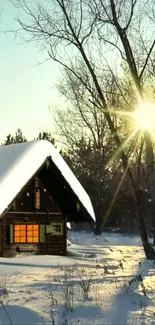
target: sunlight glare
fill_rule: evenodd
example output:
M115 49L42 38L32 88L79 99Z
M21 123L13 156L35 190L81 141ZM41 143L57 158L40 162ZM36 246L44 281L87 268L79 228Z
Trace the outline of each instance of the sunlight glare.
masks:
M152 132L151 131L155 130L155 105L150 102L149 102L144 101L140 103L135 111L132 115L135 122L136 128L148 131Z

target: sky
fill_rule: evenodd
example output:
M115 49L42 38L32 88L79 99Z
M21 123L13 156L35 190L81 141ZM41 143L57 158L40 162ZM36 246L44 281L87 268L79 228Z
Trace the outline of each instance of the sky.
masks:
M54 127L52 116L48 107L62 106L63 100L56 88L56 84L60 76L60 72L55 63L50 60L43 64L37 64L42 62L47 58L46 53L39 52L38 48L31 44L26 44L24 41L17 37L15 38L13 33L4 33L3 31L14 29L18 27L15 17L17 17L17 9L13 7L12 3L8 0L0 0L0 9L2 12L0 19L0 42L1 46L0 57L0 128L0 143L3 142L6 137L9 133L14 134L17 128L21 128L25 136L30 140L37 136L39 132L46 131L53 133Z

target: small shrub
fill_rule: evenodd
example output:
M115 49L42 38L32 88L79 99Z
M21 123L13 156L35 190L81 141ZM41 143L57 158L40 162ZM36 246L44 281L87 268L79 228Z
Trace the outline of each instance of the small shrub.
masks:
M0 304L3 308L8 319L9 319L10 325L13 325L11 318L5 306L8 302L9 298L9 294L7 288L6 289L7 278L6 278L2 280L1 278L0 285Z
M64 296L64 300L65 306L68 310L73 311L74 305L74 287L72 279L73 278L73 274L69 272L68 273L68 269L66 269L64 277L64 285L62 287L62 291ZM68 274L70 273L71 275Z
M85 300L89 298L89 294L91 289L91 287L93 283L93 277L96 272L96 268L91 274L88 274L86 269L84 268L83 268L79 270L80 283L79 283L83 297Z
M123 272L124 270L124 268L122 260L119 261L119 266L122 270Z
M74 306L74 290L73 277L73 273L72 269L66 268L65 267L63 268L64 274L64 279L61 280L58 278L57 277L53 278L53 282L58 285L63 295L63 299L66 310L67 309L71 311L73 310ZM53 305L57 305L57 301L54 297L52 291L52 286L50 286L50 295L51 301Z
M8 291L6 287L6 285L7 279L5 278L6 279L1 279L0 284L0 301L1 305L3 302L4 304L8 303L9 297Z

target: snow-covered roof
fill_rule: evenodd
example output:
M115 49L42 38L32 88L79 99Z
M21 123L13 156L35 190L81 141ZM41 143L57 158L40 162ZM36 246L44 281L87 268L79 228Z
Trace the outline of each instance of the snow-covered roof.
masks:
M37 140L35 141L27 142L18 144L14 144L5 146L0 146L0 216L7 209L9 205L21 190L23 187L32 177L35 174L45 161L47 157L51 157L52 161L57 167L65 179L87 211L95 222L95 216L93 208L90 199L88 195L78 180L64 160L57 150L49 141L43 140Z

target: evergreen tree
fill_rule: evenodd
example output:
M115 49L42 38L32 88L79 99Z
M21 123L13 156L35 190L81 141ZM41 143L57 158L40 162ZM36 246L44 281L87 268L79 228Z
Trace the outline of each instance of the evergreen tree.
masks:
M7 145L11 144L20 143L27 142L27 140L23 134L21 129L19 127L15 133L15 135L8 134L5 141L4 141L3 145Z
M49 132L40 132L38 136L35 140L46 140L50 141L54 146L55 144L55 140Z

